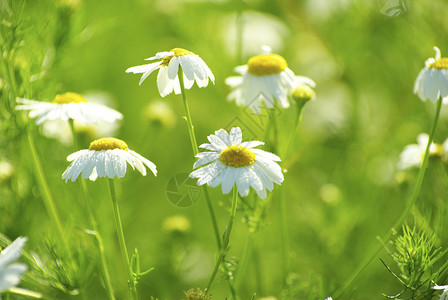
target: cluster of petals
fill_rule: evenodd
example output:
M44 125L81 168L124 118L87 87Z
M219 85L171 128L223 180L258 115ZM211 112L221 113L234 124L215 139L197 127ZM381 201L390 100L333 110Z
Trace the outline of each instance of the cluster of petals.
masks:
M427 144L429 139L429 135L425 133L420 133L417 138L417 144L412 144L405 146L404 150L400 153L400 159L398 163L398 169L407 169L415 167L421 167L426 150ZM448 139L442 144L431 143L429 150L429 156L434 157L436 156L445 159L447 155L448 151Z
M17 101L20 105L16 106L16 110L20 110L29 111L29 118L36 118L36 125L39 125L47 121L60 120L65 121L72 119L84 124L97 123L101 121L112 122L123 119L122 114L115 110L100 104L95 103L81 102L78 103L74 102L61 104L57 103L47 102L18 98Z
M155 56L145 59L149 61L160 60L149 64L135 66L127 69L126 72L136 74L141 73L143 74L140 80L139 85L154 71L158 69L157 84L160 95L164 97L174 91L175 94L181 94L180 82L178 76L179 70L179 66L181 67L183 74L184 87L189 90L193 85L195 81L200 88L208 86L209 79L214 83L215 77L209 68L199 56L189 51L179 48L175 48L170 51L158 52Z
M99 177L105 177L112 178L116 177L121 178L125 176L127 169L127 163L134 169L136 169L144 176L146 176L146 166L150 169L154 175L157 175L156 165L133 150L128 149L114 148L115 149L94 150L88 149L84 149L71 154L67 157L67 161L72 162L62 175L62 179L66 181L71 180L73 183L81 173L83 178L88 178L94 182ZM107 139L114 139L112 138L104 138Z
M281 168L276 162L281 160L277 155L255 148L265 143L257 141L242 142L242 132L239 127L235 127L230 130L230 135L226 130L221 129L212 134L207 137L209 142L201 145L199 147L211 151L201 152L196 155L198 159L193 166L194 170L190 175L191 178L198 178L197 184L202 185L207 184L212 187L216 187L221 185L223 194L229 193L235 184L241 196L247 196L251 187L255 190L259 197L263 199L267 197L267 190L272 191L275 183L279 185L283 182L284 178ZM219 157L227 148L236 146L251 151L255 156L254 162L248 166L235 167L224 164Z
M441 53L438 47L433 47L436 53L434 58L430 58L425 62L425 66L419 73L414 85L414 93L417 94L422 101L426 101L428 99L433 102L435 102L440 98L438 97L444 98L448 96L448 58L441 57Z
M228 97L228 100L234 100L237 105L250 108L256 114L260 114L263 103L266 108L270 109L274 108L276 100L281 108L288 108L290 105L288 98L292 90L299 85L307 85L314 88L316 83L310 78L303 76L296 76L293 71L286 66L277 72L268 72L264 75L260 74L254 74L250 72L249 60L248 64L237 67L233 70L242 76L234 76L226 78L225 83L231 88L231 92ZM279 56L272 53L273 58L284 59ZM272 54L265 54L267 56ZM258 57L256 56L251 59Z

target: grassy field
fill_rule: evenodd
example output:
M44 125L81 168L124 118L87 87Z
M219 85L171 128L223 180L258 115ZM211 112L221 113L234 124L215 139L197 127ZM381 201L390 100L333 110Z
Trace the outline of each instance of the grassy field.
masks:
M233 286L237 299L358 299L380 299L406 291L397 299L438 299L442 293L431 286L448 284L446 264L448 244L448 179L446 155L431 157L415 205L410 206L421 168L401 170L397 167L402 149L432 128L437 104L420 100L413 92L414 83L427 58L434 57L433 45L439 47L443 57L448 51L448 2L443 0L423 1L227 0L135 0L131 1L79 0L0 0L0 47L3 53L0 68L0 249L19 236L28 237L21 260L29 266L18 287L41 294L33 296L10 290L1 295L0 299L107 299L101 268L101 260L89 220L81 180L65 183L60 176L69 165L67 155L89 147L90 141L103 136L114 136L157 165L157 178L150 173L145 177L130 168L124 178L114 180L128 252L132 255L137 248L142 270L155 268L137 279L139 299L208 299L204 296L183 295L191 288L206 289L219 252L203 188L196 188L196 180L186 180L194 162L181 95L160 96L154 72L139 86L140 76L124 72L127 68L145 63L144 59L179 46L198 54L213 72L216 83L200 89L196 84L186 93L198 144L207 143L207 136L222 128L228 130L237 125L243 130L243 140L260 140L267 143L260 148L281 156L285 181L264 199L258 199L253 191L246 197L240 198L225 261L207 294L213 299L233 299L229 286ZM238 75L233 69L261 53L263 44L285 58L291 70L316 81L316 98L305 105L298 129L294 134L295 103L288 109L275 108L277 131L266 111L259 116L227 99L231 89L224 83L225 78ZM64 92L80 93L89 101L100 101L124 114L123 120L107 128L75 127L78 147L72 142L70 128L55 124L59 138L48 136L50 130L16 109L16 97L50 102ZM120 252L107 179L101 178L86 182L89 204L96 218L104 244L106 263L116 299L132 299L127 287L127 274ZM220 187L208 189L221 236L229 219L232 194L223 194ZM443 104L433 141L440 145L448 138L448 112ZM46 205L50 194L61 221L66 249ZM288 155L281 155L291 135L295 136ZM178 203L172 191L191 197ZM36 160L43 170L39 175Z

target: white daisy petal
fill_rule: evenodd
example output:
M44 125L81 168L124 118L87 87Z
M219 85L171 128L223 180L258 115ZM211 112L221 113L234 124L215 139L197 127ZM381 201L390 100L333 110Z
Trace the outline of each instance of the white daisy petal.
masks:
M238 127L232 127L230 133L230 141L232 144L236 144L239 145L242 141L242 132L240 128Z
M195 169L200 166L207 164L219 158L219 154L215 152L201 152L196 155L199 159L194 163L193 168L194 169Z
M221 129L215 132L215 136L216 136L227 146L231 146L232 144L232 142L230 136L224 129Z
M179 57L181 67L184 73L184 79L191 81L194 81L195 69L195 62L192 57L187 55L188 56L185 56Z
M178 73L179 67L179 58L177 57L173 57L170 61L168 65L168 78L171 80L175 79Z
M160 52L156 53L156 55L152 57L146 59L144 59L148 61L157 59L161 59L165 57L174 55L174 52L166 51L162 51L164 52Z
M262 145L264 145L264 142L258 141L252 141L248 142L243 142L239 144L242 146L248 148L252 148Z
M223 171L222 184L222 192L225 194L229 193L232 189L233 188L236 181L236 179L235 172L236 172L235 168L226 168L225 173Z
M417 138L417 144L406 145L403 150L400 154L400 158L397 167L402 170L411 168L416 167L421 167L424 157L426 150L427 144L429 139L429 135L425 133L420 133ZM445 148L445 144L442 145L432 142L429 149L429 156L434 157L443 158L447 156L447 149Z
M252 149L253 152L258 156L260 156L269 160L277 161L281 161L281 160L278 156L274 154L263 150L257 149Z
M14 263L20 256L23 247L27 239L23 237L19 237L8 246L0 252L0 294L4 291L17 285L20 281L20 276L27 270L27 266L22 263Z
M217 148L211 144L207 143L203 143L205 144L202 144L198 147L200 148L214 151L218 151L221 149Z
M221 150L225 149L229 145L219 137L217 136L217 132L214 133L216 134L209 135L207 138L211 144L212 145L217 149Z

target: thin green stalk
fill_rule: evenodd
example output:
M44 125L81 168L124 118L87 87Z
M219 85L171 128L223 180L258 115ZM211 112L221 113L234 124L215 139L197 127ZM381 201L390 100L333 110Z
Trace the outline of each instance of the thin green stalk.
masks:
M128 277L128 286L131 292L133 300L138 300L138 296L135 282L133 272L131 267L124 236L121 219L119 211L118 203L116 197L114 184L112 178L107 181L109 182L110 194L113 206L114 214L116 229L120 245L121 252L123 261L124 262Z
M81 183L83 191L85 203L89 215L90 225L93 229L99 252L100 256L101 262L102 273L107 294L109 300L115 300L114 292L113 289L110 278L110 273L108 269L106 258L104 244L101 235L99 231L98 226L89 201L87 188L85 180L81 177Z
M194 131L194 127L192 122L188 104L185 91L184 84L183 72L181 68L179 68L178 74L183 102L184 107L185 111L188 130L194 156L198 155L198 148Z
M231 211L228 224L223 238L222 245L220 252L213 271L206 289L206 293L208 293L217 273L217 272L227 253L230 237L231 232L236 212L238 197L238 190L235 184L233 191L233 195L232 202ZM233 299L236 299L235 289L231 289Z
M69 258L72 263L73 260L66 236L63 229L62 223L59 216L49 187L44 174L42 167L34 142L32 135L29 131L27 135L28 139L28 142L32 155L36 173L36 176L42 195L43 202L48 214L51 219L53 224L56 228L60 238L64 245L64 249Z
M288 222L287 214L286 201L283 195L282 188L278 189L280 208L280 214L281 238L282 260L282 267L283 283L285 286L289 270L289 249L288 226Z
M181 90L182 98L186 116L187 125L189 133L191 143L194 156L196 156L199 152L194 131L194 127L192 121L189 109L184 86L184 78L183 72L181 68L179 68L178 75ZM221 247L221 241L215 213L214 211L212 202L206 186L203 186L203 189L211 219L212 219L212 223L217 244L219 250Z
M20 296L20 297L24 297L36 299L42 299L42 294L38 292L28 290L16 287L10 287L6 292L8 297L9 292L11 294L12 294Z
M216 217L211 200L211 198L209 194L208 188L204 185L202 188L205 195L206 201L210 215L212 222L214 230L215 237L217 244L218 249L221 249L221 242L219 230L217 224Z
M438 121L441 109L442 102L442 98L439 97L436 106L436 110L434 120L432 126L425 153L422 165L419 171L416 183L414 187L413 192L411 196L408 200L405 208L403 212L395 223L392 227L392 229L398 228L403 222L409 214L417 199L422 185L426 170L428 162L429 156L429 148L433 141L435 131ZM350 285L360 274L369 264L377 255L383 247L383 244L378 244L349 278L345 282L340 288L333 293L334 298L338 298ZM390 239L391 235L391 230L390 230L380 239L385 242Z
M260 257L260 251L258 246L256 242L253 244L255 244L253 250L253 258L254 264L253 262L255 276L256 286L257 295L262 296L264 295L264 285L262 276L263 274L262 265L262 261Z
M253 242L254 238L252 232L249 232L247 237L245 241L245 244L243 249L243 253L240 260L238 271L236 275L235 282L234 287L235 285L235 290L238 291L238 290L246 276L245 275L250 258L253 247Z
M284 162L289 154L289 153L291 145L293 144L297 133L298 126L302 118L302 113L304 106L304 104L296 103L296 114L293 128L287 142L286 146L281 156Z
M272 147L274 154L279 149L278 144L279 143L278 130L277 118L275 114L275 110L271 109L270 111L269 109L270 116L270 120L272 124L273 129L273 133L274 139L272 143Z
M89 199L87 186L85 180L81 177L81 183L83 194L84 201L88 212L90 225L93 230L95 234L94 234L97 244L100 256L102 273L108 298L110 300L115 300L113 289L110 278L110 274L108 269L107 264L104 245L100 232L99 233L97 222L92 210ZM74 123L73 119L70 119L69 122L71 129L75 151L79 148L79 143L74 127Z

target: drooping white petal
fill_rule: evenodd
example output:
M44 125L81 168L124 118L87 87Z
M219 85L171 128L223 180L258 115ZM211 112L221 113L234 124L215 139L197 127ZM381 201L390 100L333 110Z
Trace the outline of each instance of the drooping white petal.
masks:
M179 67L179 57L174 56L176 57L171 58L170 63L169 61L167 72L168 70L168 78L171 80L175 79L178 73Z
M155 164L144 157L136 152L132 150L128 150L129 153L135 157L136 157L136 159L140 161L148 167L155 176L157 176L157 169Z

